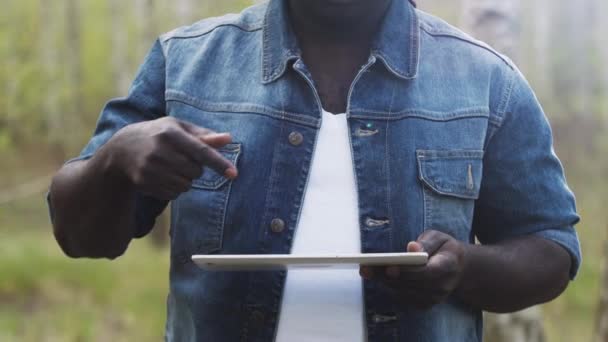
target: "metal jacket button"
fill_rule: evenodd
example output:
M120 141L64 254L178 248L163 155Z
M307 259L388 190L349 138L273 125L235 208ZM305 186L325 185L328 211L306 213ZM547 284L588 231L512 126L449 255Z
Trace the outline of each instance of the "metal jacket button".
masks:
M297 146L301 145L304 139L303 135L301 133L297 132L291 132L288 138L291 145L296 146Z
M379 324L382 323L386 323L394 321L398 320L397 319L396 315L386 315L374 314L372 317L372 321Z
M273 233L281 233L284 231L285 227L285 223L282 219L276 218L271 221L270 227Z
M374 219L370 217L369 217L365 219L365 225L370 228L374 228L379 227L386 225L390 223L390 220L386 219Z

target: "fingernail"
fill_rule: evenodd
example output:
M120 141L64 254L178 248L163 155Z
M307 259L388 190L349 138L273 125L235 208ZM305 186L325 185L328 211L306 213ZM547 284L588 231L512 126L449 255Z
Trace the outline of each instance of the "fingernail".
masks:
M208 134L203 137L208 138L218 138L229 137L231 136L230 133L218 133L214 132L209 134Z
M234 179L238 176L238 172L236 168L229 168L225 170L224 176L229 179Z
M408 244L407 249L408 252L423 252L424 250L424 249L420 243L416 242L413 241Z

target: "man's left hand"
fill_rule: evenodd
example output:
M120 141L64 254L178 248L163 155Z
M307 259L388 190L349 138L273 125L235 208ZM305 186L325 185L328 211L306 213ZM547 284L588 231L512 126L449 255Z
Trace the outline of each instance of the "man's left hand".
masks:
M401 303L423 309L427 309L442 302L457 289L462 277L465 266L465 245L449 235L433 230L427 230L414 242L410 242L407 246L407 252L426 252L430 255L426 265L421 267L403 266L371 267L361 266L360 273L364 279L380 281L388 287L395 291L395 295Z

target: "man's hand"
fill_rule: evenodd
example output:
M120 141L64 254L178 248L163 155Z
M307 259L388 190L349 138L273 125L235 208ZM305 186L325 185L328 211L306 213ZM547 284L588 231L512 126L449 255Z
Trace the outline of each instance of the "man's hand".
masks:
M231 179L237 177L237 171L234 165L215 150L231 142L231 136L226 133L219 134L192 124L180 121L170 117L159 119L130 125L117 132L114 136L100 151L106 161L107 168L133 185L135 190L146 195L162 200L172 200L190 189L192 181L201 176L204 167L209 167Z
M414 242L410 242L407 246L407 252L426 252L430 255L428 262L425 266L417 267L402 267L398 266L378 267L360 267L360 275L366 279L379 281L395 291L396 296L404 305L411 305L421 309L427 309L442 302L455 291L461 280L465 265L465 248L463 244L447 234L432 230L427 230Z

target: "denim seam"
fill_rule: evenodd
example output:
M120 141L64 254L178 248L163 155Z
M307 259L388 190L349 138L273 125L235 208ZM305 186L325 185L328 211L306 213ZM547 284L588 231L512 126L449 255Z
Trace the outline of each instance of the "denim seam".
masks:
M278 152L280 152L280 143L276 145L276 146L273 152L273 156L269 182L267 190L267 195L265 199L265 209L263 217L263 224L265 224L271 220L272 216L271 212L275 209L271 207L272 202L272 197L276 190L277 186L279 182L277 174L279 173L278 168L278 161L280 157ZM267 252L266 241L265 241L267 233L266 227L262 227L261 235L262 237L263 252ZM279 137L283 137L285 129L285 124L282 124L279 133Z
M483 160L484 150L421 150L417 150L417 155L418 159L426 161L441 160L455 160L467 160L471 159L478 160Z
M203 237L198 236L195 242L194 251L190 251L190 255L201 252L207 254L213 253L221 250L223 243L221 239L223 234L222 232L224 228L223 226L221 217L225 216L225 208L224 203L229 195L227 187L225 190L217 191L217 195L210 205L210 208L213 208L213 212L210 215L208 222L209 226L213 228L208 231L208 235L203 234Z
M224 27L233 27L245 32L251 33L252 32L256 32L262 29L262 27L244 27L239 25L235 23L219 23L216 25L186 34L187 33L179 33L180 29L175 30L167 33L160 36L161 42L167 42L174 39L187 39L198 38L206 35L214 31L219 28Z
M386 203L388 211L388 216L391 223L394 221L393 211L391 197L391 182L389 142L390 133L390 117L392 113L396 92L396 86L393 86L391 97L391 101L389 105L389 117L386 121L385 144L385 161L387 184L387 190ZM390 228L388 232L389 238L389 245L391 249L394 248L394 238L393 234L394 224L390 224Z
M273 69L271 71L270 60L271 52L269 49L269 36L270 32L269 25L269 17L271 8L269 5L264 16L263 30L262 51L262 83L267 84L277 80L280 76L284 74L287 69L287 65L290 60L299 58L300 54L290 49L283 52L283 59L279 68Z
M515 85L516 75L514 71L511 75L501 98L501 101L497 107L496 114L504 120L504 117L509 107L511 100L512 102L513 90Z
M423 219L424 217L423 226L423 231L424 231L428 230L433 228L430 226L433 208L430 201L431 201L429 190L422 183L423 199L423 208L424 212Z
M301 214L303 207L303 199L310 180L310 170L312 163L312 159L314 155L314 152L317 147L318 139L318 132L315 138L314 147L305 149L306 156L311 156L310 158L306 158L303 160L304 166L301 170L300 174L298 179L303 181L298 182L297 191L300 196L301 200L296 200L292 209L292 215L290 215L290 219L293 223L293 236L295 236L298 224L300 220ZM290 246L290 254L292 247L294 246Z
M164 62L166 66L166 62L168 54L167 48L163 41L161 39L159 35L157 38L157 41L159 45L160 46L164 61Z
M287 69L287 65L291 59L292 60L299 58L299 55L290 51L289 51L284 54L283 59L279 68L275 69L271 74L264 77L263 81L264 85L272 82L276 80L282 75L284 74Z
M222 213L220 216L220 220L219 225L220 223L219 238L219 242L218 246L219 250L223 249L224 242L225 224L226 217L228 204L231 196L231 192L233 183L233 181L229 181L226 189L224 199L223 197Z
M214 103L202 101L186 94L182 92L167 89L166 102L179 102L198 109L204 111L221 112L225 113L242 114L247 113L267 116L272 118L284 120L316 128L320 127L320 120L315 118L309 117L303 114L281 111L265 106L248 103Z
M262 39L262 81L267 83L268 77L267 79L268 73L268 66L269 52L267 51L268 47L268 40L269 40L268 36L269 32L268 25L268 17L270 11L268 7L264 16L264 21Z
M493 115L491 114L488 119L489 124L490 124L496 127L500 127L501 126L503 121L502 118L496 115Z
M456 156L440 157L436 157L432 159L426 158L418 154L417 159L419 177L420 181L434 192L440 195L449 196L465 199L477 199L479 195L479 189L469 190L471 191L466 191L450 189L446 189L436 184L433 180L429 178L424 170L425 161L430 160L441 160L450 159L455 160L464 159L464 160L473 158L475 157L465 158L461 158ZM476 160L481 160L481 158L476 158Z
M390 59L381 52L377 50L376 50L371 53L379 59L382 60L387 69L393 74L397 76L406 80L410 80L415 78L415 75L411 75L409 72L405 72L396 67L396 65L390 61Z
M420 156L419 159L420 160L424 162L429 161L453 160L477 160L481 161L483 157L479 156L475 156L473 155L471 156L458 156L438 157L434 157Z
M513 71L506 85L502 95L500 103L498 105L495 115L493 115L489 118L495 118L495 120L490 120L490 124L491 123L497 122L493 125L497 126L490 132L488 132L489 136L486 141L485 147L489 146L490 143L493 137L498 131L502 126L506 119L507 111L511 103L513 95L513 91L515 86L516 77L516 73L517 72Z
M407 114L427 114L431 115L436 114L455 113L460 114L485 114L485 116L489 116L490 109L487 107L477 106L479 107L467 107L451 111L437 111L418 109L406 109L399 111L388 111L377 110L365 108L354 108L353 111L358 111L374 113L379 114L402 115Z
M420 24L419 20L418 15L415 8L408 6L410 13L411 18L410 45L410 72L411 78L416 78L418 74L419 63L420 57Z
M270 219L272 210L271 205L272 201L272 197L274 193L273 189L277 187L278 182L276 177L277 173L277 167L280 149L280 142L273 149L269 181L266 194L264 201L264 212L262 216L262 226L259 233L255 235L258 240L259 247L262 254L267 253L269 248L266 239L268 231L265 225ZM255 303L255 291L254 282L257 280L250 277L248 286L247 287L247 294L245 297L245 305L250 316L251 310L251 303ZM244 342L249 341L250 321L248 317L243 325L240 340ZM285 123L282 121L279 130L279 137L283 137L285 129Z
M420 29L418 16L416 10L408 6L409 8L410 23L409 46L409 59L408 70L404 71L399 68L397 63L393 63L391 59L380 50L375 48L372 52L372 54L383 61L384 64L390 72L397 76L406 80L416 79L418 72L420 49Z
M509 68L514 69L513 64L503 55L492 48L488 46L484 43L480 41L468 37L464 34L459 34L454 32L441 30L431 27L426 23L422 23L421 28L422 30L431 36L436 37L443 37L456 39L465 42L483 49L493 54L506 64Z
M478 198L478 191L461 191L450 189L440 189L437 185L433 184L424 174L421 178L422 182L434 193L439 195L457 198L463 199L474 200Z
M349 111L354 112L362 112L367 114L351 114L351 117L361 119L396 120L411 118L415 118L424 119L432 121L450 121L462 119L478 117L485 118L490 118L490 111L486 108L472 108L459 110L451 112L440 112L416 110L408 110L397 112L387 113L387 112L357 108ZM373 114L379 114L377 115L371 115Z

